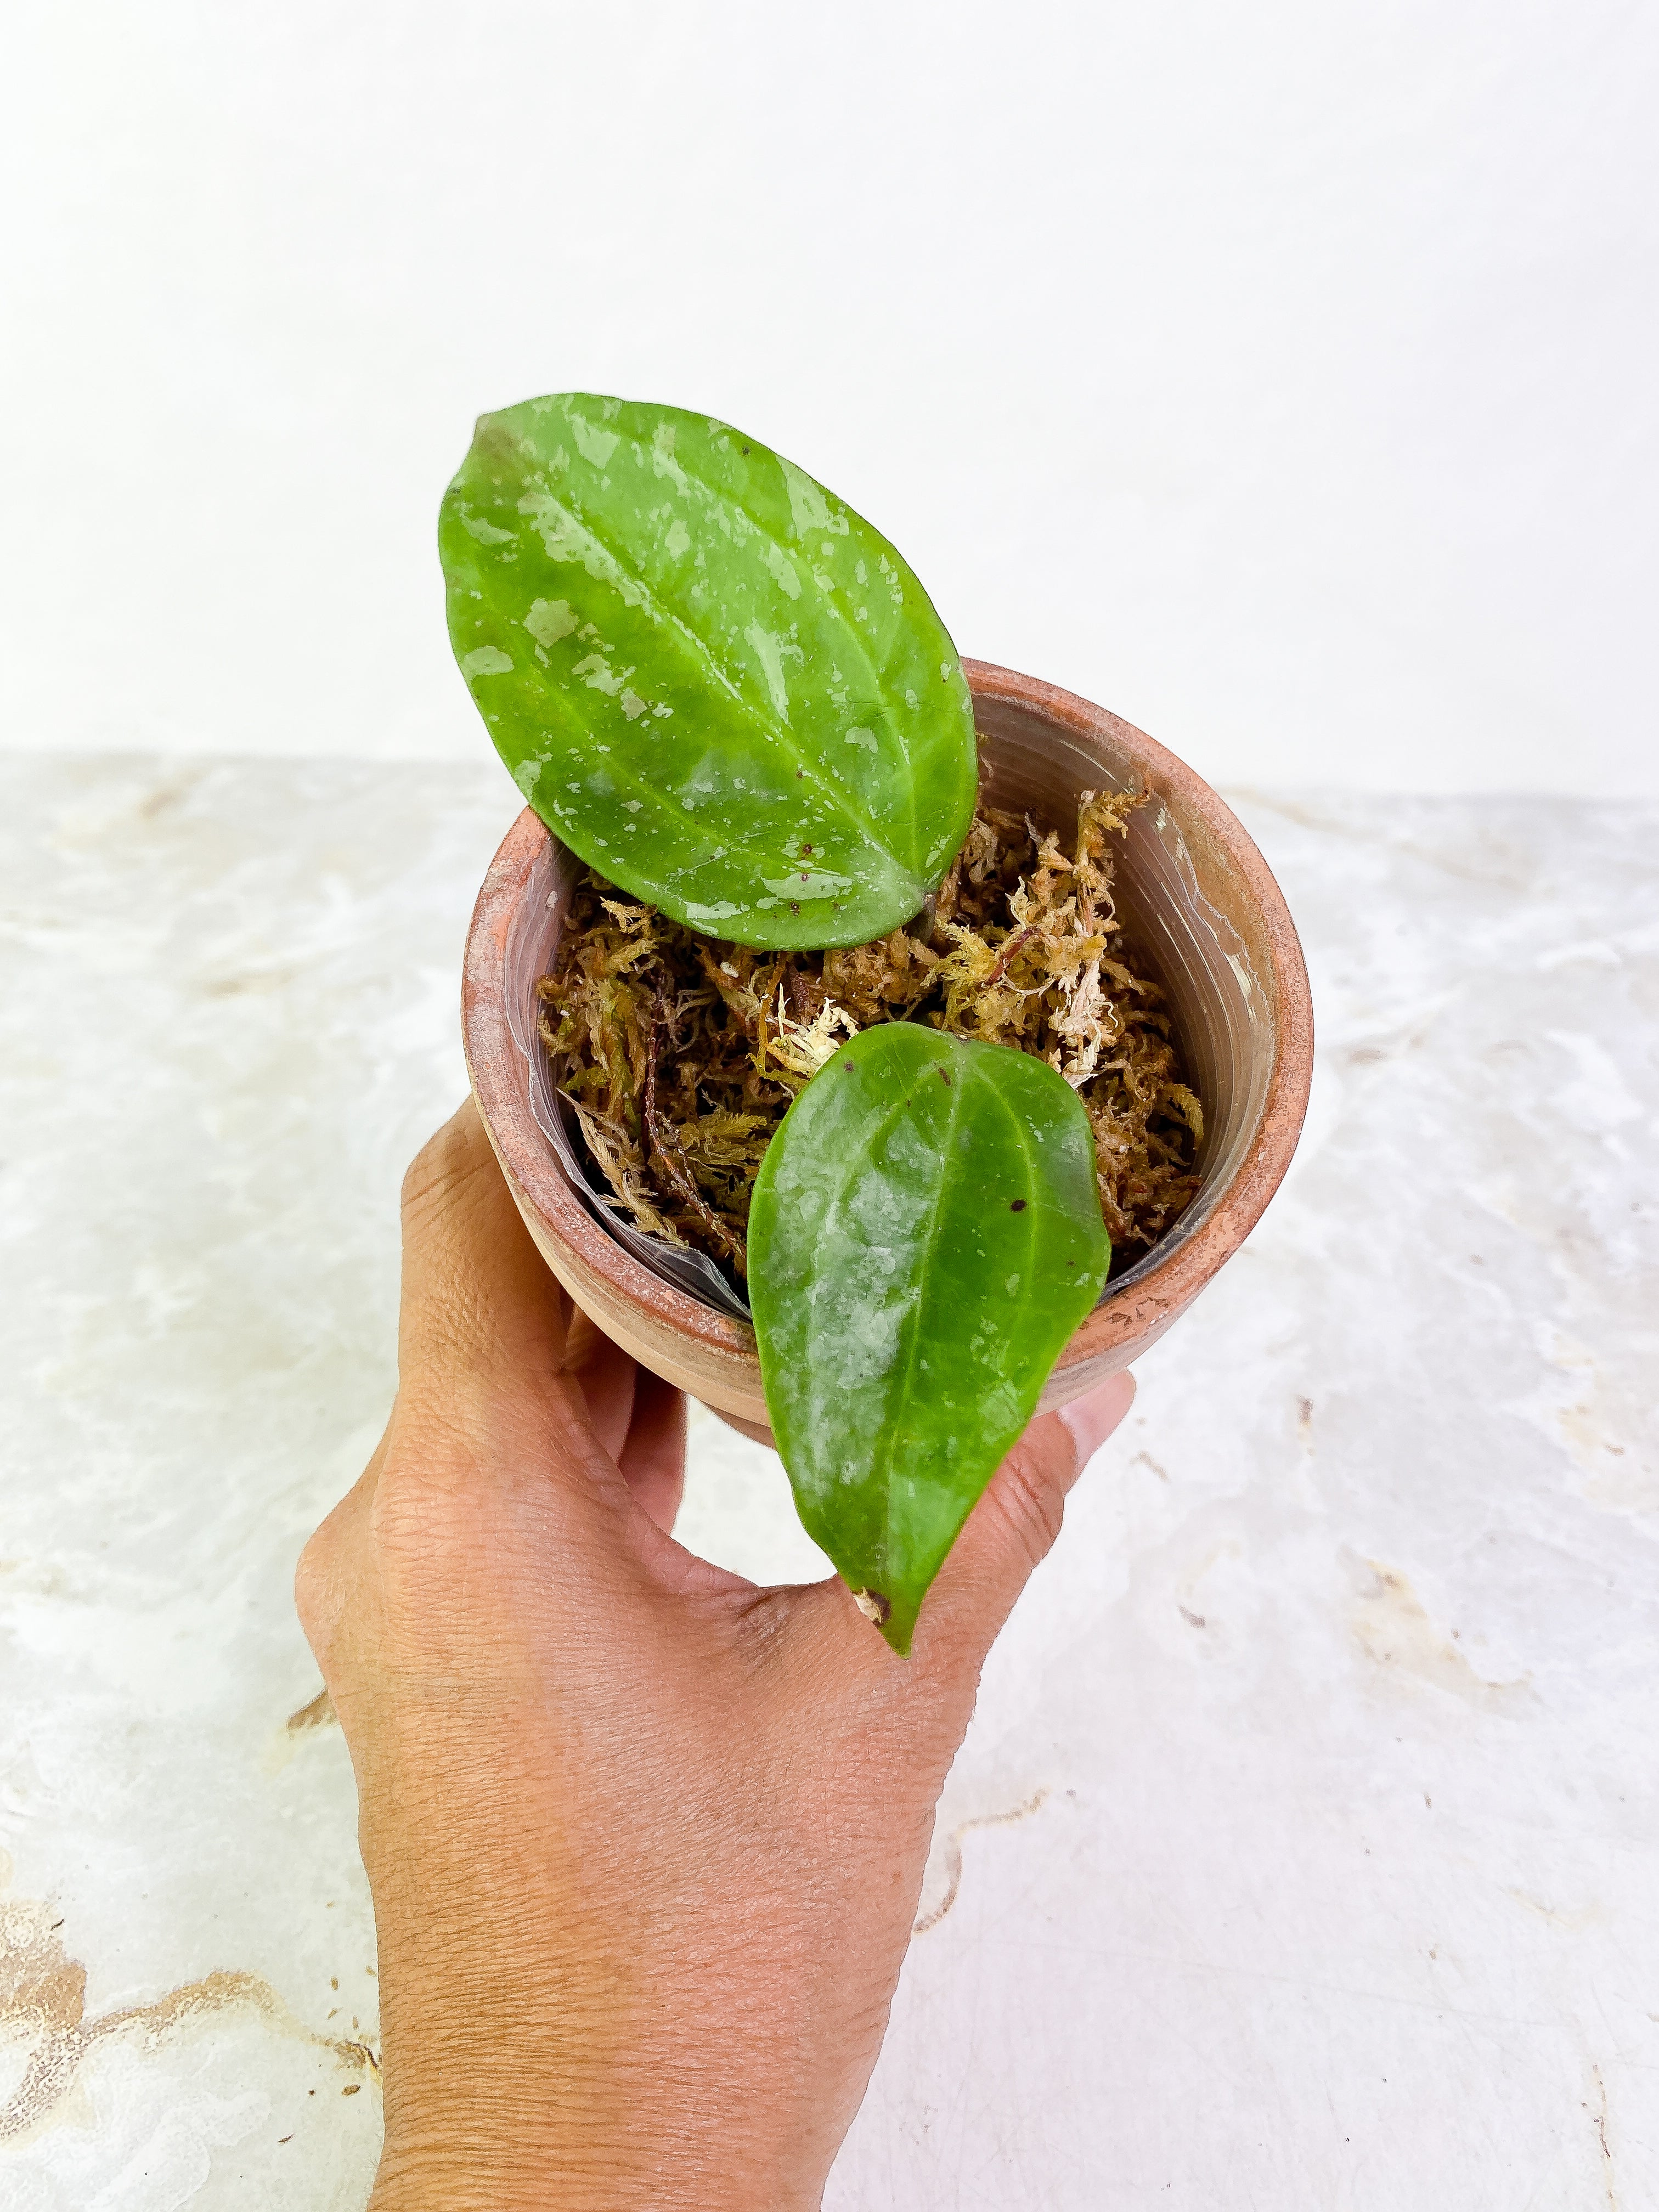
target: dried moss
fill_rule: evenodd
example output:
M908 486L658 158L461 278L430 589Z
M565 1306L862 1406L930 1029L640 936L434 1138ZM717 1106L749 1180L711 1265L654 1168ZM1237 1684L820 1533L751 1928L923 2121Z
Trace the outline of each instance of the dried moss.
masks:
M1122 836L1137 797L1085 793L1070 846L1023 817L981 806L951 871L924 915L878 943L833 952L763 953L706 938L624 896L591 872L578 887L552 973L540 981L542 1033L594 1160L639 1227L675 1243L691 1243L744 1273L749 1198L768 1143L795 1094L846 1037L878 1022L910 1019L1034 1053L1058 1069L1079 1095L1093 1129L1103 1209L1117 1267L1162 1235L1194 1194L1202 1108L1186 1082L1160 990L1136 969L1115 921L1112 836Z

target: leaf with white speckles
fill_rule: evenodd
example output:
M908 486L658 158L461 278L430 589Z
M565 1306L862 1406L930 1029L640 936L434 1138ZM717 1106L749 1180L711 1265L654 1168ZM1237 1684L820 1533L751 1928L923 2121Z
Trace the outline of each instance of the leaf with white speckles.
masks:
M1030 1418L1052 1365L1102 1290L1109 1261L1087 1115L1070 1085L1038 1058L903 1022L875 1027L850 1040L801 1091L766 1153L749 1218L749 1287L769 1418L805 1524L901 1652L907 1650L921 1599L988 1480Z
M590 866L693 927L718 915L720 935L757 946L825 947L870 941L914 916L949 866L970 822L978 775L971 702L955 648L915 575L878 532L793 465L726 424L675 409L562 393L481 418L471 449L443 501L439 537L455 654L497 747L537 812Z

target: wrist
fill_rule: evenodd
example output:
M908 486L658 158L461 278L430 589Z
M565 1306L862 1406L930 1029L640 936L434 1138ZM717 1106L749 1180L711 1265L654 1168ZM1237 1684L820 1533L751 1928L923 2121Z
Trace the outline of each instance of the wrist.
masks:
M386 2145L366 2212L820 2212L822 2188L802 2191L777 2172L759 2171L723 2154L712 2157L700 2147L668 2159L617 2154L614 2145L564 2143L540 2156L526 2156L524 2145L484 2144L461 2139L428 2139L415 2146Z
M672 2051L625 2053L598 2065L588 2054L552 2072L537 2063L536 2038L520 2035L491 2039L499 2069L478 2080L462 2057L436 2081L422 2068L417 2084L388 2069L386 2138L370 2212L817 2212L832 2148L810 2142L813 2130L781 2130L782 2084L749 2077L746 2095L735 2081L686 2082Z

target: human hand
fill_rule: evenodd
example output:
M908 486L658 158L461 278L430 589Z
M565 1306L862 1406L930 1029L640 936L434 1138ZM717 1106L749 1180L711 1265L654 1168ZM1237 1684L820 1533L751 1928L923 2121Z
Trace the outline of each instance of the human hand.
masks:
M982 1660L1027 1578L1058 1534L1065 1492L1133 1396L1127 1375L1030 1426L978 1503L926 1601L908 1661L895 1656L839 1580L764 1590L692 1556L669 1535L684 1482L684 1401L574 1313L531 1243L470 1102L421 1152L405 1180L398 1391L386 1433L361 1480L305 1547L297 1601L352 1753L378 1936L386 2137L373 2212L538 2207L798 2212L814 2207L877 2057L919 1895L938 1796L971 1712Z

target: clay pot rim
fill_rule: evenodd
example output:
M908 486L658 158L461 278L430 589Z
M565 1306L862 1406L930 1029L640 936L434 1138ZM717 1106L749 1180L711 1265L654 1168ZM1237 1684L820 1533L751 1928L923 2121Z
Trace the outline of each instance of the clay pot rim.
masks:
M1270 960L1274 1060L1256 1129L1234 1174L1215 1196L1206 1219L1132 1285L1094 1310L1076 1332L1056 1365L1057 1373L1155 1332L1206 1285L1254 1228L1289 1166L1304 1117L1311 1080L1313 1028L1310 992L1299 940L1279 884L1240 820L1194 770L1146 734L1076 694L994 664L964 659L963 665L975 697L1027 708L1086 741L1105 722L1142 761L1156 790L1201 822L1241 877L1259 913ZM487 1127L512 1180L557 1235L631 1304L647 1309L676 1333L728 1357L753 1358L753 1330L654 1274L604 1231L576 1195L530 1109L527 1091L515 1089L508 1074L518 1050L508 1027L503 982L507 933L524 881L550 831L528 807L503 839L481 886L467 937L462 1005L463 1040L469 1074Z

